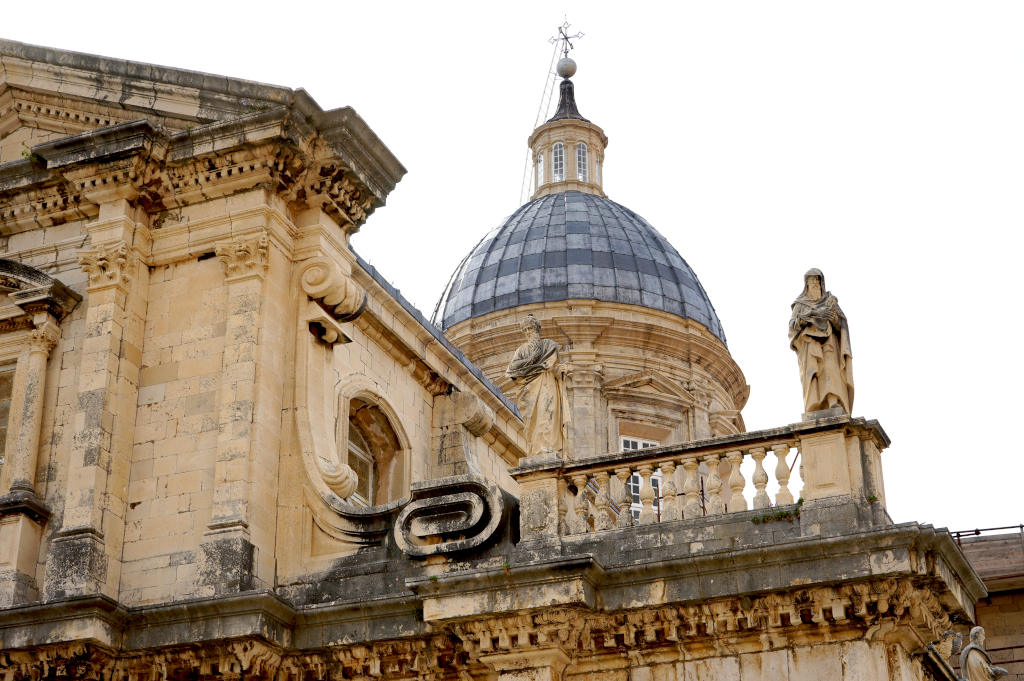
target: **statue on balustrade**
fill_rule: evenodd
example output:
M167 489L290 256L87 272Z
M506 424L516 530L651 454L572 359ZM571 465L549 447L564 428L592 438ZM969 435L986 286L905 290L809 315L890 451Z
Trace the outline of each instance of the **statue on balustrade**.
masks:
M527 340L518 347L506 371L506 375L519 389L517 403L527 430L527 447L529 456L541 454L563 454L570 420L570 410L564 383L564 368L559 362L557 342L549 339L541 339L541 324L531 314L519 325Z
M789 326L790 346L797 354L803 389L805 413L839 407L848 414L852 411L854 388L848 322L835 296L826 290L822 271L812 268L805 275L805 284L802 294L792 303L792 314Z
M1006 669L992 665L988 652L984 650L985 636L984 627L976 626L970 630L970 644L963 649L960 654L960 667L962 678L966 681L992 681L1009 673Z

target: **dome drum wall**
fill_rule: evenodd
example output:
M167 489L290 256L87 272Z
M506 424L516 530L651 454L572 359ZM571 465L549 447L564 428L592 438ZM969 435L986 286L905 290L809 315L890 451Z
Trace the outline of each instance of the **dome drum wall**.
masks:
M750 392L743 375L722 342L699 323L660 311L634 305L586 300L571 300L527 305L495 312L458 323L447 334L498 387L514 398L514 388L503 372L522 339L518 321L532 313L541 323L542 335L559 343L561 360L567 369L566 384L574 414L569 445L573 459L619 450L619 437L631 436L663 443L689 441L744 431L740 412Z

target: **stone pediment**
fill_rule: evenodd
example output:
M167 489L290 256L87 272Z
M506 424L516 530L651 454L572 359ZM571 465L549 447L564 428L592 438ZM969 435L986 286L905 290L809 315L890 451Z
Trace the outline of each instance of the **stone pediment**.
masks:
M602 388L603 395L610 401L616 401L628 399L656 399L669 402L680 407L689 407L696 403L695 397L681 386L657 371L650 370L625 376L605 383Z

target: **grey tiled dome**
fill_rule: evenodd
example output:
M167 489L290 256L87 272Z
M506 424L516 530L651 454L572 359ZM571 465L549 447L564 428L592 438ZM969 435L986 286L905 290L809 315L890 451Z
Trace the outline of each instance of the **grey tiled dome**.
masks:
M466 319L525 304L576 299L589 299L637 305L660 310L699 322L725 343L725 336L713 306L695 274L671 244L640 216L611 200L595 195L572 191L542 196L522 206L501 225L483 238L456 270L434 314L445 330Z

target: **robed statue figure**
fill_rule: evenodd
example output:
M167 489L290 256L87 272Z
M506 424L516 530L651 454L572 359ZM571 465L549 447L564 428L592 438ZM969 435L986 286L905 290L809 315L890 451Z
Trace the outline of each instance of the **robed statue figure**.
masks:
M803 390L805 413L839 407L849 415L852 410L854 387L852 372L852 358L847 320L839 306L836 297L826 290L822 271L812 268L805 275L805 284L802 294L792 303L792 314L789 326L789 336L791 347L797 354Z
M519 388L517 403L527 430L527 455L550 454L565 454L566 435L570 421L570 412L562 374L563 370L558 360L558 345L554 340L540 338L540 324L531 314L519 325L527 340L518 347L505 373Z
M983 627L975 626L970 631L970 644L962 649L960 656L960 668L962 676L965 681L992 681L1009 673L1006 669L992 665L991 661L987 652L984 648L985 634Z

